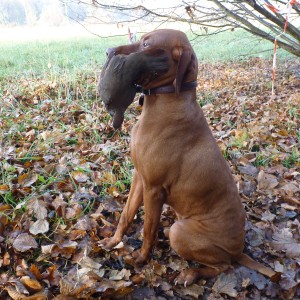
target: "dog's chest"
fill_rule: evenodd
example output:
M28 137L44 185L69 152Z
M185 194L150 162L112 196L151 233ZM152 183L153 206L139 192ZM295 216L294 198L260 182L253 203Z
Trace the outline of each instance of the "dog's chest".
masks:
M137 123L132 132L131 143L131 154L134 164L136 170L146 179L148 178L150 181L154 181L161 180L166 177L167 170L169 170L176 162L178 152L174 151L172 139L168 139L165 134L161 130L160 134L154 133L151 131L146 130Z

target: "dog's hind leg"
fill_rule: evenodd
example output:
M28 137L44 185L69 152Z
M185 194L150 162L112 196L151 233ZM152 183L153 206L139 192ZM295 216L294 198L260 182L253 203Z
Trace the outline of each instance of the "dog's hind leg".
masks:
M203 228L199 227L199 222L191 219L185 219L175 222L171 227L169 233L170 242L171 246L176 252L179 255L184 259L196 261L205 266L205 267L197 269L187 269L182 271L176 279L174 283L189 285L201 278L206 278L213 277L228 269L231 265L231 255L223 249L215 245L207 236L204 231L200 232Z

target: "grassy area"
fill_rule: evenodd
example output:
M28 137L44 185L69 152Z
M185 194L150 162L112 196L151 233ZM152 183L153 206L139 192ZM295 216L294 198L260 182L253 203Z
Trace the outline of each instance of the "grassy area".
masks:
M122 37L100 38L95 37L87 38L69 39L57 41L37 41L37 40L22 42L0 42L0 80L7 77L40 76L55 76L59 75L63 72L82 73L89 73L100 69L105 59L105 50L109 47L127 43L127 36ZM273 52L273 48L272 44L266 41L260 41L248 33L241 30L235 30L215 35L203 37L196 37L190 34L190 39L200 61L210 62L234 60L240 60L251 55L270 59ZM283 51L278 53L278 57L284 57L288 54Z
M228 31L215 35L200 37L191 36L190 39L200 61L208 62L227 61L235 61L251 57L258 57L268 59L272 58L273 52L273 44L267 41L259 39L256 37L245 31L240 29L241 30ZM278 50L278 57L281 58L286 57L290 54L283 50Z
M36 41L16 42L12 43L4 42L0 42L0 78L4 78L8 76L21 77L25 75L31 75L42 76L46 74L51 75L56 75L66 71L83 72L87 73L98 69L99 70L105 59L105 50L110 47L127 42L126 38L93 38L70 39L57 41Z

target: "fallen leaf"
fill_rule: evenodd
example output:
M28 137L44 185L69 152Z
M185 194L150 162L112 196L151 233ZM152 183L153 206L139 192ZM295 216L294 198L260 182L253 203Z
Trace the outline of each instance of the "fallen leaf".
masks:
M77 182L82 183L86 182L89 178L87 174L83 172L79 171L75 171L71 173L72 176Z
M23 252L27 251L33 248L35 248L34 249L38 247L38 245L34 238L30 235L27 233L22 233L17 236L13 243L13 246L16 251Z
M187 269L188 268L188 264L186 260L180 259L170 259L168 266L169 267L174 271L180 271L184 269Z
M121 280L126 279L124 280L129 280L129 278L131 275L131 274L130 270L124 269L124 267L121 271L115 270L111 270L109 273L109 279L112 280Z
M156 261L153 261L151 264L155 274L161 276L167 272L167 267L165 265L161 264Z
M31 142L34 141L35 137L35 129L33 129L29 131L24 135L29 139L27 140Z
M74 189L73 183L68 181L61 181L57 183L57 189L61 192L72 192L76 191Z
M203 110L208 110L208 111L213 109L214 107L215 106L211 103L209 103L203 106L202 107Z
M193 284L187 287L183 287L175 290L181 295L183 299L187 296L190 296L194 298L195 299L199 299L199 297L203 295L204 291L204 287L196 284Z
M213 291L218 294L225 294L231 297L237 297L237 292L235 288L236 288L237 282L236 276L232 273L227 274L223 273L221 273L218 277L212 288Z
M33 198L28 201L27 206L29 210L29 211L33 212L36 218L39 219L45 219L47 216L47 207L46 209L47 204L43 201L36 198Z
M45 233L49 231L49 222L45 219L39 219L31 225L29 231L34 235L40 234L41 233Z
M30 267L29 271L39 280L43 279L42 278L42 276L39 270L37 265L33 264L30 266Z
M10 265L11 260L10 257L9 253L7 252L6 251L3 257L3 265L6 266Z
M149 287L136 287L132 294L132 299L144 299L142 300L151 299L155 299L155 296L156 294L154 289Z
M51 244L47 245L42 245L41 248L43 254L51 254L53 250L54 247L56 247L58 246L54 244Z
M279 273L284 273L284 265L282 265L279 261L275 261L274 266L274 271L278 272Z
M27 174L20 175L18 178L18 182L21 186L25 187L29 187L33 184L38 180L38 175L34 173L25 173Z
M7 185L0 185L0 194L4 194L10 190L9 186Z
M79 205L75 205L72 207L67 207L66 209L65 218L68 219L72 219L77 217L81 214L81 210L82 211L80 206Z
M239 169L240 173L252 176L252 177L256 177L258 173L258 171L256 167L252 165L248 164L244 166L238 166L238 171Z
M300 188L295 184L291 182L286 184L281 188L281 189L285 191L286 192L288 196L292 196L296 193L300 191Z
M73 230L70 232L69 239L73 241L74 240L81 239L85 236L87 235L87 231L85 230Z
M38 281L27 276L23 276L20 281L21 281L24 286L32 293L35 293L40 291L44 288L43 287Z
M92 229L92 223L90 219L86 216L84 216L77 220L76 224L74 225L74 229L88 231Z
M288 271L283 274L282 273L282 278L280 282L280 286L285 290L288 291L292 289L298 285L300 285L299 284L298 280L295 280L295 271L291 270Z
M277 231L273 234L272 239L273 237L273 242L270 244L272 245L274 249L279 250L286 252L286 255L291 258L300 257L300 243L294 239L292 233L291 233L289 228L284 228L279 231Z
M86 114L85 117L86 121L91 124L92 123L94 122L93 116L90 114Z
M247 286L251 283L251 279L250 278L246 278L244 279L243 279L242 283L242 287L247 288L245 287L249 287Z
M5 289L8 293L11 298L11 299L16 300L23 300L25 296L16 289L17 288L12 286L9 286L5 287Z
M65 217L65 211L68 204L65 202L62 194L59 194L59 195L55 197L54 201L52 201L51 205L54 207L59 216Z
M267 211L263 212L262 217L261 219L265 221L267 221L272 222L276 217L276 215L271 213L268 209Z
M88 257L85 257L81 259L78 263L81 267L86 268L99 270L100 269L102 265L98 263L94 260Z
M293 211L297 210L297 207L295 206L290 205L286 203L281 203L281 205L280 206L287 210Z
M258 174L257 178L258 182L258 189L262 191L266 190L270 190L276 187L279 183L276 176L271 174L265 173L262 169Z
M68 169L66 164L57 164L55 167L57 173L60 174L66 173Z

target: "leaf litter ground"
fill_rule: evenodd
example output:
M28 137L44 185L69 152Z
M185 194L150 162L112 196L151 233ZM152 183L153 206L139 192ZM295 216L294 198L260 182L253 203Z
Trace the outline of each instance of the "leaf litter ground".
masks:
M222 299L296 299L300 297L300 225L299 218L300 196L300 125L300 76L299 61L287 61L281 65L277 75L275 96L270 96L270 62L255 58L245 61L230 63L200 64L199 71L198 99L223 154L229 163L247 213L245 251L254 258L281 273L281 280L276 284L254 271L238 266L210 280L203 279L189 287L175 286L173 280L183 268L197 266L197 263L184 261L171 250L162 230L174 222L175 214L168 206L164 207L157 243L149 263L143 267L136 267L131 254L142 244L143 210L140 210L124 240L109 253L99 246L99 240L112 235L116 227L129 190L133 167L129 152L130 130L139 117L141 109L136 102L129 109L122 130L114 132L110 124L110 120L96 95L97 76L90 74L71 81L66 77L42 79L34 77L8 79L2 82L0 163L0 299Z

